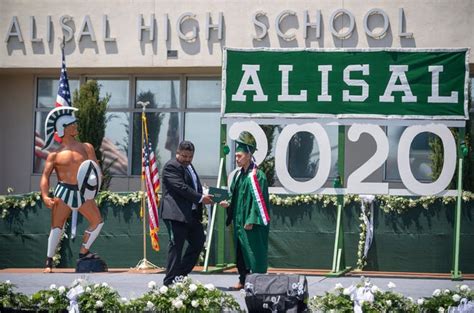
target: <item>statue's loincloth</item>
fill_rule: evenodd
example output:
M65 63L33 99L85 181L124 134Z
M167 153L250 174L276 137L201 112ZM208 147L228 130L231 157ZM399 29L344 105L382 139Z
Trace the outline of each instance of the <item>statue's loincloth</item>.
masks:
M83 203L85 202L85 198L81 194L79 190L78 185L68 184L59 181L54 191L54 197L62 199L72 210L78 210Z

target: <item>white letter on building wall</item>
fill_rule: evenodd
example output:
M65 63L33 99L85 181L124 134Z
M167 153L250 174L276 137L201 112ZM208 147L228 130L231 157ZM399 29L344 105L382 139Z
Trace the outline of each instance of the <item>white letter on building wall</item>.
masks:
M411 32L405 32L404 29L403 25L404 21L406 21L403 8L399 8L399 37L412 38L413 38L413 33Z
M52 40L52 26L51 28L52 22L52 17L48 15L47 17L46 26L46 39L49 44Z
M296 16L296 12L295 12L291 10L283 10L277 17L275 21L275 26L277 34L281 38L286 41L290 41L295 40L296 36L294 32L289 34L283 33L281 30L280 25L283 19L287 17L288 16Z
M19 42L23 42L24 41L23 38L19 24L17 16L13 16L7 31L5 39L5 42L8 42L11 36L12 37L17 37ZM14 31L13 29L14 27Z
M140 14L137 21L138 23L138 35L139 41L142 41L143 35L143 31L148 31L149 33L149 41L153 41L154 40L155 20L155 15L153 14L150 15L150 26L146 26L143 21L143 16L144 15Z
M457 103L458 101L458 92L456 91L452 91L450 96L440 96L439 93L439 73L444 71L444 67L441 65L437 65L435 66L429 66L428 69L429 72L432 72L431 93L431 96L428 97L428 103Z
M320 38L321 26L321 10L317 10L316 13L315 22L313 23L312 24L309 20L309 13L306 9L304 12L303 23L303 35L304 39L307 39L308 35L308 27L315 28L316 35L315 38L318 39Z
M169 38L169 25L168 27L169 21L168 14L164 14L163 16L164 18L163 25L164 41L167 42Z
M355 26L355 18L353 14L349 11L345 9L337 9L331 16L329 22L331 33L336 37L340 39L347 39L352 36ZM339 17L343 18L343 15L347 15L349 19L349 26L346 32L344 33L340 33L335 30L334 25L335 20Z
M392 96L392 92L402 92L405 94L402 98L402 102L417 102L417 97L413 95L405 73L408 71L408 65L390 65L390 70L392 74L385 90L384 95L379 97L379 102L394 102L394 96ZM401 85L396 85L397 79L400 79Z
M362 87L362 95L351 95L348 90L343 90L343 102L352 101L361 102L367 99L369 95L369 87L365 80L351 79L349 74L354 71L361 71L364 76L369 75L369 64L364 64L362 65L349 65L344 69L343 76L344 82L349 86L357 86Z
M103 40L106 42L115 42L116 40L116 38L112 37L110 37L110 27L108 19L108 15L103 15Z
M192 31L190 36L185 36L187 35L182 32L181 26L184 21L188 19L195 19L195 15L194 14L190 12L186 12L186 13L181 14L177 21L176 28L179 38L185 41L190 42L196 40L197 36L197 27L195 26L192 27Z
M262 30L259 34L257 33L254 35L253 36L254 39L259 41L266 37L268 33L268 27L262 22L257 19L258 17L262 16L266 16L266 13L262 11L257 11L253 16L252 20L255 26L262 29Z
M218 35L218 40L222 40L223 34L223 13L221 12L219 12L218 23L216 24L212 24L211 17L211 15L208 11L206 14L206 40L209 40L210 36L210 33L211 29L217 29Z
M72 27L71 27L68 25L67 24L68 22L73 20L74 19L70 16L68 15L64 15L60 17L60 24L62 29L65 34L64 38L65 42L70 42L68 41L72 40L74 32L73 31Z
M374 8L367 12L363 20L363 24L365 32L367 35L375 39L381 39L385 37L387 33L390 23L389 18L385 11L382 10L377 8ZM383 22L384 24L383 29L379 33L375 33L369 29L368 23L369 17L373 16L374 15L379 15L383 18Z
M236 93L232 95L232 101L239 101L246 102L246 95L244 95L244 92L249 91L253 91L256 93L253 97L253 101L267 101L268 96L264 94L261 86L257 72L260 70L260 65L251 65L243 64L242 69L244 72L240 84ZM248 84L250 79L252 79L252 84Z
M293 65L279 65L279 71L282 72L281 87L281 95L278 95L278 101L307 101L307 91L305 90L301 90L299 95L289 95L289 74L293 69Z
M330 101L332 100L332 96L328 94L328 80L329 72L332 71L332 65L319 65L318 67L318 71L321 72L321 95L318 95L317 100L320 101Z
M37 28L35 18L34 16L30 16L30 41L33 42L40 43L44 40L41 38L37 38Z
M95 34L90 17L89 15L86 15L80 28L80 31L78 35L78 39L79 43L81 41L83 36L90 36L91 40L91 41L95 42L96 40Z

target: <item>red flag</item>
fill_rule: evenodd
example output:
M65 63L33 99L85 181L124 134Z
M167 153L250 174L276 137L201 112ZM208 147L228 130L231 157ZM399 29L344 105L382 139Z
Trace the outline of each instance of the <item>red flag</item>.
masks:
M158 194L160 183L158 169L155 155L152 148L152 144L148 140L148 134L145 114L142 118L144 131L144 137L142 171L143 178L145 183L146 195L148 210L148 217L151 240L153 249L159 251L158 233L159 229L158 210L159 201Z

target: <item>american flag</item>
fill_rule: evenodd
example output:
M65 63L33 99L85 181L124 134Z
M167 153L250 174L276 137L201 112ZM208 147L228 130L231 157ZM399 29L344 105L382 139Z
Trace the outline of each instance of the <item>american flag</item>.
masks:
M145 129L144 143L143 148L142 173L145 184L147 204L148 208L148 218L150 231L150 235L153 249L157 251L160 249L158 239L159 224L158 215L158 207L159 201L158 194L160 183L158 169L155 155L152 148L152 144L148 140L146 125L146 117L143 115L143 126Z
M58 89L55 106L57 107L64 106L71 106L71 99L69 83L67 74L65 58L64 52L64 48L61 49L62 55L62 63ZM54 136L55 142L61 143L62 139L55 132Z
M62 64L58 90L55 107L63 106L71 106L71 97L69 84L66 67L65 57L64 52L64 48L61 49L62 53Z

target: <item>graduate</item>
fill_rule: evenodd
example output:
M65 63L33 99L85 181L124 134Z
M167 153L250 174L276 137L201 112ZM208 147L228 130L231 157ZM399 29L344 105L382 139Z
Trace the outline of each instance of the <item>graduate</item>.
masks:
M235 155L237 165L239 168L232 179L230 190L230 199L220 202L221 207L227 208L227 218L226 225L233 223L234 234L234 238L236 245L236 262L239 275L239 282L234 286L229 288L232 290L238 290L244 288L245 280L246 276L250 273L266 273L268 265L268 245L269 223L270 219L268 211L269 200L268 187L268 183L265 174L257 166L252 154L256 151L256 142L252 135L248 132L242 132L235 144L237 144Z

